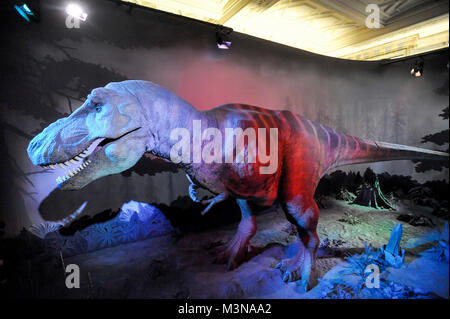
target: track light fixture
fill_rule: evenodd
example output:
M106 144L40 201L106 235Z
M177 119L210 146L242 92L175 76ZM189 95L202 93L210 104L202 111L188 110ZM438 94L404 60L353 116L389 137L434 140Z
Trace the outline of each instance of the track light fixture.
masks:
M13 6L14 8L20 16L28 22L34 21L35 22L39 22L38 7L39 6L38 1L34 1L30 0L26 2L24 1L13 1Z
M88 15L83 10L78 4L71 3L67 5L66 9L66 13L71 16L82 21L86 21Z
M232 32L234 30L230 28L226 28L221 26L216 29L216 39L217 47L220 49L230 49L232 43L229 37L229 36Z
M415 77L420 77L423 75L424 65L424 60L422 59L420 59L416 61L414 66L411 70L411 75Z

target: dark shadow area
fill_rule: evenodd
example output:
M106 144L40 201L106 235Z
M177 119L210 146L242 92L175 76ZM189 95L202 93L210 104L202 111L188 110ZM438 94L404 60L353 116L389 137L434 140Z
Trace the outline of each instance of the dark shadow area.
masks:
M178 171L178 167L174 163L165 161L161 159L151 159L144 155L133 167L121 173L121 175L127 177L131 176L132 171L141 176L146 175L153 176L158 173L167 172L175 173Z
M74 191L63 191L56 187L39 205L39 213L44 220L51 221L56 221L66 217L77 209L86 201L89 201L84 211L90 215L94 215L105 209L109 209L116 210L121 207L123 203L132 200L136 200L133 194L128 193L122 188L122 193L117 196L113 196L108 199L108 207L104 207L105 200L100 201L99 198L104 198L105 194L101 194L103 190L102 186L114 183L115 177L107 176L93 182L81 189ZM130 177L133 171L141 176L146 175L153 176L158 173L167 172L175 173L178 169L174 164L159 160L152 160L144 156L133 167L120 174L125 177Z

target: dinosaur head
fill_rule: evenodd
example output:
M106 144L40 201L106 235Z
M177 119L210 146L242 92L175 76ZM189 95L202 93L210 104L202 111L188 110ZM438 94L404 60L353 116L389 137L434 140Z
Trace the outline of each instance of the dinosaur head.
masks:
M54 168L58 165L66 169L67 175L57 178L58 186L64 190L76 190L103 176L119 173L133 166L142 156L147 148L144 130L145 122L145 112L139 98L130 87L139 86L139 81L127 81L116 83L111 83L101 88L96 88L88 96L84 104L69 116L58 120L47 127L31 141L28 147L28 154L33 164L48 168Z

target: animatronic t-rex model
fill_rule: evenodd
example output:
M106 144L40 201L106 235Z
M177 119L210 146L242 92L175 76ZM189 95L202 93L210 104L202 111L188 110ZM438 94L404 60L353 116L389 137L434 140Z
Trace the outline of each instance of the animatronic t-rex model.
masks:
M228 163L224 161L220 163L178 163L194 184L189 190L195 200L195 188L201 186L218 196L202 202L209 205L207 209L230 196L235 198L241 210L242 218L235 236L217 257L218 261L224 262L228 258L228 269L234 269L245 257L250 240L256 231L256 222L252 212L256 206L268 206L279 203L288 218L297 228L299 234L298 251L294 258L282 260L276 267L282 271L282 279L287 282L301 279L300 284L307 288L319 241L316 231L319 215L318 208L313 198L316 186L327 170L341 165L368 162L407 159L433 159L448 160L448 154L435 151L380 142L375 142L339 133L332 129L299 116L289 111L275 111L249 105L235 104L226 104L207 111L200 111L167 89L147 81L124 81L93 90L83 105L69 116L58 120L46 128L29 143L28 153L33 164L53 168L57 165L63 167L74 166L65 177L56 179L62 190L76 190L103 176L119 173L130 168L144 155L170 160L170 151L178 141L170 138L174 128L185 128L192 138L194 120L200 122L203 127L218 129L222 134L228 128L254 128L277 129L277 169L270 173L261 173L262 164L258 162ZM89 155L88 148L97 140L102 140ZM247 155L249 148L247 142L244 146ZM203 146L209 141L202 140Z

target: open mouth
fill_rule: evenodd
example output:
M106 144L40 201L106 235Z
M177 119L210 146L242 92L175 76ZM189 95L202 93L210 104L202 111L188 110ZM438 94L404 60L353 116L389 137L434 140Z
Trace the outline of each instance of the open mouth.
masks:
M56 177L56 183L60 184L82 171L85 168L91 163L91 160L87 159L87 157L91 152L90 147L98 140L94 140L88 147L67 161L61 162L51 163L53 164L39 165L46 169L54 169L58 166L65 170L66 175Z
M98 138L91 142L91 144L82 151L70 159L63 162L59 162L43 165L39 165L46 169L54 169L58 166L64 169L64 175L56 177L56 181L59 185L65 182L73 177L78 174L93 162L89 159L89 156L100 151L102 149L107 145L122 138L127 135L139 129L140 127L123 134L116 138Z

